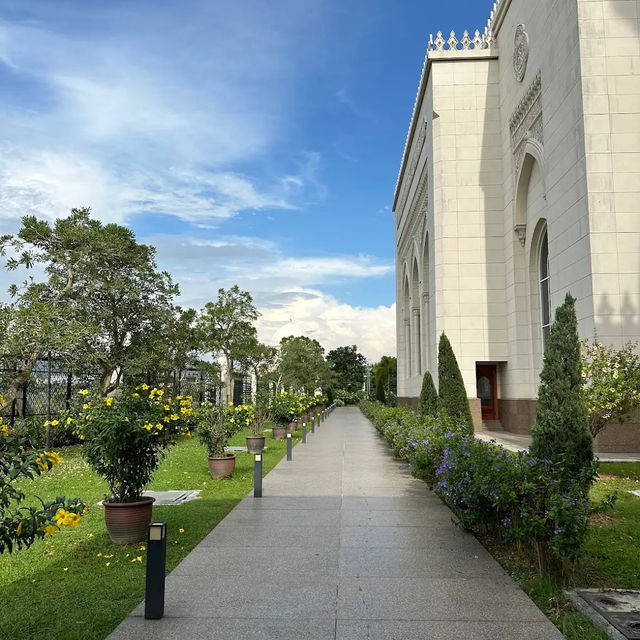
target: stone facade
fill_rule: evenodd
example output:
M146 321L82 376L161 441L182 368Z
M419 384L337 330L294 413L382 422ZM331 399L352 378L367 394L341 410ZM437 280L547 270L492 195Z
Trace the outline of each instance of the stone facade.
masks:
M590 338L596 330L600 339L617 345L640 338L640 2L634 0L498 0L482 33L430 37L394 198L396 232L398 397L407 401L419 395L422 375L428 368L437 379L437 339L444 330L455 350L473 408L477 428L487 419L515 432L528 432L533 421L545 336L554 311L568 291L576 297L580 335ZM488 397L478 401L478 389L490 387L496 401L491 409Z

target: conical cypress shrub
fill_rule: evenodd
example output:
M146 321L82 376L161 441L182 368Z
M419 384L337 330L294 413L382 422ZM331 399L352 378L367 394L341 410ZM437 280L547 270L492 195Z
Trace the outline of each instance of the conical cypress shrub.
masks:
M460 422L469 432L473 432L473 424L465 387L461 373L454 352L447 337L443 331L439 340L438 359L439 401L439 408L443 410L453 419Z
M424 375L419 401L419 412L424 416L428 416L435 417L438 412L438 397L431 374L428 370Z
M575 299L567 293L564 304L557 309L555 321L552 326L546 347L538 397L536 423L532 430L531 456L539 460L552 460L560 476L567 481L585 478L589 480L593 462L593 444L589 426L588 415L581 396L582 379L581 374L580 346L575 309Z
M376 380L376 400L382 403L386 403L385 393L384 388L384 382L382 376L378 376Z

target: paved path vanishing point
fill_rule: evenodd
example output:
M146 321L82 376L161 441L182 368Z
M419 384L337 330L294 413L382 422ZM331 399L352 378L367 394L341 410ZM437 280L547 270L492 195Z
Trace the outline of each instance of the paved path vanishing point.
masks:
M408 464L397 460L357 408L337 409L306 442L293 448L293 461L282 460L264 479L264 498L247 497L217 526L167 578L165 618L158 621L144 621L142 604L114 631L109 640L306 640L411 640L415 639L516 640L559 640L562 636L473 536L453 525L451 511L421 482L411 477Z

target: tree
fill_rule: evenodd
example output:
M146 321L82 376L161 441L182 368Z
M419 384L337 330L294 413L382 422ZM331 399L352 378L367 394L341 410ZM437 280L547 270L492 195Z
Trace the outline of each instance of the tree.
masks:
M386 399L388 403L393 404L395 398L397 394L397 358L390 356L382 356L379 362L373 365L373 372L376 383L380 377L383 381Z
M422 416L436 416L438 412L438 395L430 372L428 370L424 375L419 401L419 411Z
M283 388L291 391L312 394L318 389L326 386L332 377L324 355L324 349L317 340L302 336L290 336L282 339L280 343L280 348L276 370L276 387L278 391Z
M25 364L10 383L6 400L12 401L31 373L38 359L50 350L83 364L98 364L102 370L100 389L104 394L119 384L125 365L143 366L157 347L171 318L173 296L179 292L167 272L157 272L154 247L138 244L131 230L116 224L104 224L91 218L89 208L72 209L70 217L57 220L53 226L32 216L24 216L19 234L0 238L0 251L11 250L18 256L7 259L7 269L12 270L22 267L29 269L38 264L44 266L45 282L25 281L21 287L13 285L9 290L14 299L8 310L7 330L2 340L2 350Z
M239 366L245 371L250 371L254 374L256 381L256 393L262 391L263 381L274 368L278 351L276 348L259 342L256 336L250 336L245 343L241 345L237 358Z
M536 422L532 429L532 439L530 453L534 459L549 460L556 464L560 478L567 483L579 478L590 484L592 476L593 455L592 438L589 428L588 417L582 396L582 383L580 349L575 310L575 299L568 293L564 303L556 311L555 321L552 326L545 351L538 398Z
M593 342L586 341L582 342L582 375L584 383L582 387L583 399L588 412L591 432L594 438L610 421L623 423L634 410L640 406L640 358L636 352L637 344L629 342L619 349L603 344L594 337Z
M453 419L462 423L469 432L473 432L473 424L464 382L452 347L444 331L439 339L438 362L439 396L439 407L445 411Z
M382 403L386 403L385 393L384 388L384 382L382 377L378 377L376 381L376 388L375 392L376 400Z
M218 291L218 299L214 302L207 303L199 319L199 326L202 333L203 341L207 348L213 352L221 353L224 357L226 368L226 394L229 401L233 398L233 382L236 362L246 353L248 343L256 337L256 330L253 324L259 316L249 292L241 291L237 285L233 285L228 291L221 287Z
M356 345L339 347L329 352L326 358L334 379L335 386L350 393L354 393L361 390L364 382L366 367L366 358L358 352Z

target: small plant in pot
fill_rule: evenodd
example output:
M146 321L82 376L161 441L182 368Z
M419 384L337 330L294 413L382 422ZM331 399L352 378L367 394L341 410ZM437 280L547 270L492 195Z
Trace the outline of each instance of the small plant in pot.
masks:
M250 424L250 435L246 437L247 448L249 453L261 453L265 447L265 442L264 429L269 420L270 415L268 409L264 408L254 410L253 418Z
M287 392L283 392L272 399L271 408L273 419L276 424L272 429L274 439L284 439L286 436L288 425L299 417L302 411L302 407L299 397L293 394Z
M220 479L232 476L236 461L236 456L225 452L225 448L230 437L229 422L225 411L222 407L215 405L208 405L201 408L198 413L199 421L196 433L202 444L206 447L210 474L215 479Z
M80 390L81 402L73 420L79 437L83 442L83 454L89 465L107 482L110 493L103 501L106 527L110 537L115 543L124 544L136 542L143 539L152 516L152 505L155 499L141 495L169 449L181 435L190 435L188 420L193 412L190 397L171 398L165 390L143 385L135 389L124 390L118 397L105 397L90 394L88 390Z

